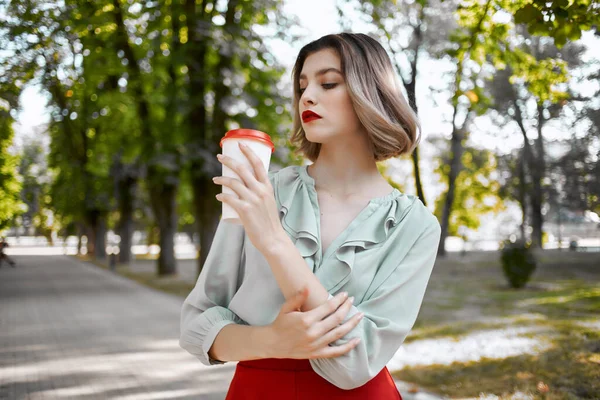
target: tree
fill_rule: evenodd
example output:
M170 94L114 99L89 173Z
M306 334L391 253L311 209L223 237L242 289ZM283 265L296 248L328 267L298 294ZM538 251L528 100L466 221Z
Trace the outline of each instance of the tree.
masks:
M450 168L448 178L448 191L441 222L442 232L441 244L438 252L439 256L445 254L445 244L454 196L454 182L462 167L460 162L463 149L463 141L468 130L468 122L476 115L483 115L491 104L489 94L484 91L484 79L490 76L491 72L510 68L510 80L526 82L539 99L544 102L545 107L561 100L561 91L557 86L567 81L565 61L555 58L538 58L527 52L527 47L521 47L512 20L496 18L496 14L506 3L499 3L493 0L488 0L483 5L475 2L461 4L457 11L460 28L452 36L455 47L448 50L448 55L455 59L457 66L454 83L452 102L454 110L452 123ZM541 234L539 243L541 247Z
M589 210L600 214L600 150L597 145L600 138L600 110L594 99L598 99L600 95L600 89L588 97L583 97L580 93L576 92L571 95L571 101L565 107L573 117L568 126L569 128L578 133L558 144L563 150L560 155L550 160L548 168L552 181L557 183L552 188L549 199L556 208L566 207L579 211ZM580 84L600 82L600 72L596 70L587 76L582 76Z
M417 81L419 77L419 60L431 56L439 56L440 49L446 48L448 35L457 26L451 17L455 5L450 2L442 4L436 1L421 0L417 1L392 1L373 0L369 1L352 2L346 1L336 3L343 26L348 19L344 6L352 4L354 9L360 10L362 18L376 28L374 33L390 55L394 67L403 84L410 106L418 116L417 91ZM422 185L419 161L419 146L411 154L416 191L423 204L427 204Z
M582 31L596 29L600 21L600 4L594 0L494 0L492 7L499 12L514 16L515 24L523 24L526 28L530 35L551 37L558 48L562 48L568 41L574 41L580 39ZM480 5L480 0L461 1L459 7L469 8Z
M276 62L265 42L270 36L288 40L296 40L287 31L292 22L282 11L283 2L279 0L252 2L233 0L222 3L224 8L218 9L219 2L204 1L200 7L192 0L185 2L185 11L187 27L186 45L181 47L189 82L185 92L189 106L183 116L187 128L186 151L193 191L193 205L200 242L200 254L198 260L198 274L204 264L220 217L222 205L214 197L221 189L212 182L212 176L221 175L221 166L216 159L216 154L220 152L219 141L227 130L238 127L256 128L269 133L279 148L285 150L287 145L284 138L289 126L290 96L286 95L280 80L285 70ZM274 164L287 155L277 150L273 158ZM266 31L267 26L273 31L272 35L257 32ZM219 25L211 24L215 20L220 21Z
M117 220L122 239L121 261L127 261L136 206L158 229L161 249L157 272L162 275L176 273L173 239L177 224L176 200L190 201L188 196L178 196L182 176L189 180L194 192L193 207L202 249L209 248L222 205L213 198L219 188L210 179L221 171L214 155L219 151L218 142L226 130L240 126L257 128L269 132L280 147L285 147L282 138L290 120L284 116L288 96L279 95L284 89L279 82L283 72L263 41L271 34L257 33L261 27L272 29L274 37L287 38L288 19L281 13L282 1L245 2L237 1L222 2L183 0L131 4L121 0L47 2L43 4L23 0L4 5L7 14L0 21L6 33L4 42L14 55L7 59L7 81L40 82L51 95L52 122L49 127L52 140L49 161L55 177L50 192L54 209L65 224L82 222L93 229L97 250L101 252L106 225ZM148 203L135 205L134 194ZM273 162L287 155L277 152ZM204 250L198 263L203 264ZM141 189L149 195L139 196Z
M529 34L537 36L548 36L553 38L556 46L561 49L569 41L576 41L581 37L582 31L596 29L600 21L600 3L594 0L578 0L574 1L564 0L535 0L529 1L507 2L513 9L516 24L526 24Z
M10 153L9 146L12 144L13 134L12 126L13 120L9 113L7 101L0 98L0 232L9 227L15 216L22 212L20 197L21 184L17 170L19 160L18 157Z
M544 129L552 120L558 118L569 97L569 93L560 87L567 83L566 67L575 68L581 64L580 58L583 48L575 44L570 44L559 51L548 38L531 37L526 31L520 29L522 41L521 48L533 57L541 65L547 65L547 69L531 79L515 79L511 66L497 73L487 86L488 92L494 99L491 108L498 112L494 115L497 122L505 127L514 122L523 139L522 162L517 163L519 194L515 198L520 200L523 212L529 211L533 230L531 239L533 247L542 247L543 227L543 206L547 198L547 188L544 187L547 157L545 148ZM539 84L549 79L551 83L549 87ZM532 131L537 136L535 140L531 140ZM530 204L523 203L528 197ZM526 231L522 227L522 234Z
M49 202L50 198L48 195L51 178L48 169L47 161L44 146L42 142L39 138L32 138L23 144L23 146L20 150L20 162L18 170L22 180L21 198L27 209L22 213L22 227L31 235L36 235L41 234L47 238L49 242L52 242L52 234L53 230L50 221L52 217L52 213L49 207Z
M522 218L520 226L520 238L524 243L526 240L526 228L529 223L530 216L527 198L528 188L528 180L526 170L525 160L523 148L513 150L509 153L497 156L498 162L498 178L500 185L499 196L505 200L513 200L517 202L521 209Z
M449 221L448 234L454 236L460 236L465 240L469 239L462 232L461 227L476 230L480 227L480 217L491 212L497 213L505 208L500 193L500 185L496 177L497 163L495 154L491 151L470 146L466 146L462 153L461 165L463 166L455 181L455 189L454 202L452 206L453 212ZM450 167L449 159L450 155L448 149L439 156L439 161L435 171L441 176L448 176ZM441 195L436 201L435 214L439 219L446 203L445 195ZM440 143L440 148L448 147Z
M8 78L21 83L38 83L50 96L49 107L52 118L48 129L51 139L49 165L54 177L49 194L56 217L67 223L78 223L81 235L86 230L90 249L96 258L104 258L106 217L110 207L110 183L108 176L111 146L107 144L103 124L109 111L107 107L99 108L97 89L106 87L109 91L117 88L117 83L113 78L114 69L106 62L106 56L115 52L102 53L98 37L89 34L92 28L95 35L101 36L104 32L88 22L99 23L104 15L95 13L96 9L88 2L58 2L52 5L45 2L14 1L4 7L5 12L0 22L9 56L3 60ZM92 21L82 21L83 17L93 15ZM109 68L92 69L96 65Z

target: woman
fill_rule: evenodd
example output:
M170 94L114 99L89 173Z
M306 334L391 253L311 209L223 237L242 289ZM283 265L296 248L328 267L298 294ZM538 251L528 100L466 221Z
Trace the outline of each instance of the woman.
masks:
M253 166L253 171L219 155L219 160L237 172L242 180L217 177L214 182L231 187L240 198L221 194L216 197L237 210L243 225L220 223L198 282L182 305L180 345L207 365L239 361L226 399L401 399L386 366L414 325L433 268L440 237L440 225L419 199L395 189L379 174L376 162L411 152L419 141L417 118L403 97L388 56L379 43L366 35L345 33L325 36L301 48L293 72L294 98L294 142L313 165L291 166L267 174L252 151L240 146Z

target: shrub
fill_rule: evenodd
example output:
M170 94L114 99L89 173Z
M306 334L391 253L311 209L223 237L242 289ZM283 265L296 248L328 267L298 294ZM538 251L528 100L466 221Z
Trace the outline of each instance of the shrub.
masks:
M504 274L512 288L523 288L528 282L536 267L536 259L530 248L529 244L521 242L511 243L506 241L501 252L501 261Z

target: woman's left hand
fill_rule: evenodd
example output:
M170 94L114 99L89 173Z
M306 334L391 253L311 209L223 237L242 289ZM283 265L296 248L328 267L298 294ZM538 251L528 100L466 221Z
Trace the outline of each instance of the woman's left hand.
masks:
M228 186L238 195L239 199L230 194L220 194L216 196L217 200L227 203L237 212L248 236L255 247L264 255L276 247L287 236L281 224L272 186L267 173L261 160L250 148L239 142L242 152L250 162L253 170L229 157L218 154L217 158L222 163L238 174L242 181L234 178L221 176L213 178L214 183Z

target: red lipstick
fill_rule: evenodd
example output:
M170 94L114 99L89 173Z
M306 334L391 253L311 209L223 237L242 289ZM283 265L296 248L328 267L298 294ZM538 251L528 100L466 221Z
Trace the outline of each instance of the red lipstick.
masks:
M307 110L302 113L302 118L303 122L307 123L317 119L321 119L322 117L314 112L310 110Z

